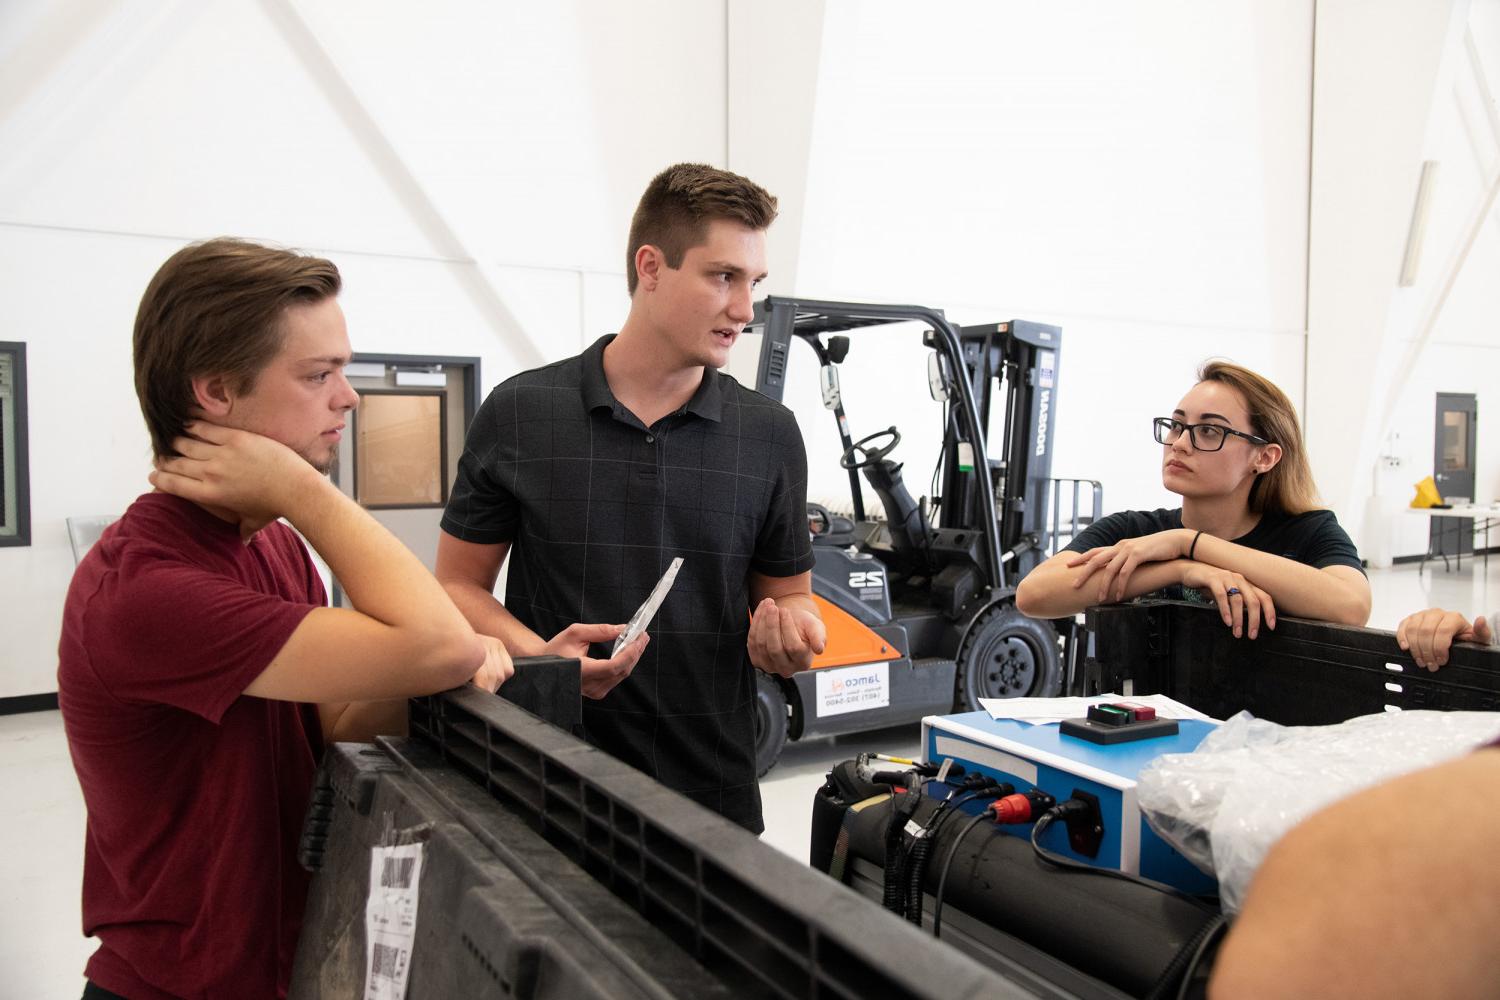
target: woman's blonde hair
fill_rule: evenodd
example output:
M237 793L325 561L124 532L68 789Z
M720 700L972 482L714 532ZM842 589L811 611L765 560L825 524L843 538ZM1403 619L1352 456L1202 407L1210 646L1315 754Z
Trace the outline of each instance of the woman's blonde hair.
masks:
M1270 470L1258 476L1250 491L1248 505L1251 512L1259 514L1265 512L1298 514L1321 507L1316 487L1307 459L1299 421L1291 401L1281 389L1264 377L1244 367L1225 361L1204 362L1198 373L1199 380L1217 382L1238 390L1249 412L1253 432L1280 446L1282 453L1280 461Z

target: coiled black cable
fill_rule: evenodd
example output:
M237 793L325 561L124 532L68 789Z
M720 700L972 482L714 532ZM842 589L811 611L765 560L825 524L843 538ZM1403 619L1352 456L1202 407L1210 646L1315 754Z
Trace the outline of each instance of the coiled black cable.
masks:
M922 924L924 884L936 838L943 827L959 811L958 807L977 798L1005 796L1015 791L1013 785L985 778L977 772L964 782L965 791L957 792L942 801L930 817L924 835L916 839L909 849L906 864L906 918L920 928Z
M919 780L915 772L899 772L907 787L905 795L893 796L892 815L887 827L884 842L882 904L885 908L917 924L921 923L921 905L920 880L925 877L927 850L918 851L919 869L912 864L912 853L927 837L915 837L909 845L905 837L905 828L920 804L920 790L931 778ZM971 790L952 794L939 804L937 811L929 818L928 831L933 832L945 808L956 805L999 786L983 775L975 773L966 776L960 787ZM913 904L910 888L914 875L917 880L918 890ZM894 783L895 772L882 772L886 776L886 783Z
M884 879L882 894L882 906L899 915L905 916L906 866L904 844L904 828L920 803L920 788L923 783L915 772L905 772L905 793L898 796L893 788L891 817L886 830L883 861Z
M902 814L899 804L893 804L892 817L887 827L884 848L884 879L882 895L882 905L887 909L898 914L904 914L902 895L904 885L902 879L904 867L904 853L902 849L902 829L907 817Z
M1228 927L1228 920L1223 914L1216 914L1203 924L1184 944L1163 969L1156 982L1146 996L1146 1000L1165 1000L1169 993L1181 1000L1185 997L1191 981L1203 957L1216 938Z
M907 854L905 867L906 883L905 912L906 919L918 927L922 926L923 912L923 883L932 846L932 827L925 836L916 838Z

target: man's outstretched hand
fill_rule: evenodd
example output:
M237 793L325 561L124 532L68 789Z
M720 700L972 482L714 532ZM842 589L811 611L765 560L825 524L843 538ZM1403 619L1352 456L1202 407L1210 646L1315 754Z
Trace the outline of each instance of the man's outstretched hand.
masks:
M802 609L781 607L769 596L759 603L752 616L747 645L752 664L762 671L786 677L809 668L815 656L823 652L826 642L826 627L819 617Z

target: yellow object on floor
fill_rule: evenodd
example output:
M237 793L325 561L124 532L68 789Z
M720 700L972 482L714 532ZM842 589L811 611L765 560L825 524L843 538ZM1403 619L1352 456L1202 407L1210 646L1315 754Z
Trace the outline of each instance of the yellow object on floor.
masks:
M1410 505L1414 508L1429 508L1444 503L1443 499L1436 486L1433 476L1428 476L1419 482L1414 484L1417 492Z

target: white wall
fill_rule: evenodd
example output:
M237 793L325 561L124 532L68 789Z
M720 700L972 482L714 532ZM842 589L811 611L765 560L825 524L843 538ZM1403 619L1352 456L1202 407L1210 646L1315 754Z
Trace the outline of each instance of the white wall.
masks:
M1493 0L1411 3L1404 0L1320 0L1318 10L1309 319L1309 447L1327 500L1335 506L1368 557L1375 561L1425 552L1426 522L1400 512L1413 495L1412 484L1432 472L1434 391L1483 386L1497 359L1496 219L1492 200L1487 223L1481 211L1500 177L1500 121L1489 80L1500 80L1500 5ZM1397 286L1424 159L1439 163L1415 285ZM1493 464L1495 426L1481 390L1478 498L1496 497Z
M728 164L761 180L782 198L767 290L820 297L922 302L965 322L1023 317L1063 327L1055 475L1101 478L1110 508L1167 505L1146 423L1180 399L1202 359L1224 355L1268 373L1308 410L1340 518L1359 534L1364 497L1377 482L1386 502L1403 503L1430 463L1432 391L1480 393L1481 500L1500 492L1494 387L1500 222L1486 222L1406 383L1389 379L1500 155L1491 99L1446 44L1467 28L1492 93L1500 79L1500 0L1382 0L1367 8L1353 0L1077 0L1064 6L973 0L919 8L889 0L641 0L506 4L445 0L422 5L324 0L6 0L0 9L0 294L7 337L30 344L33 546L0 550L0 697L52 690L61 599L71 570L63 518L121 509L144 485L148 448L131 389L127 338L139 293L157 264L185 240L224 233L266 238L328 254L342 267L356 350L481 356L486 388L518 368L571 353L624 318L623 238L638 191L659 167L683 158ZM940 434L912 332L856 341L843 382L855 434L899 425L912 493L924 494ZM810 363L802 358L787 391L809 440L815 497L846 489ZM1340 421L1378 425L1377 377L1394 387L1401 468L1377 474L1368 458L1340 459ZM1392 291L1420 160L1444 162L1417 288ZM1383 100L1413 111L1392 154L1408 165L1371 177L1356 116L1380 126ZM1373 59L1381 34L1405 34L1423 59ZM1384 212L1336 196L1369 180L1381 183ZM755 344L745 343L732 367L752 379ZM1381 353L1374 366L1343 365L1359 349ZM1378 70L1384 90L1357 83Z
M795 291L812 297L920 302L965 322L1025 318L1063 327L1054 475L1101 478L1110 508L1165 505L1148 418L1170 410L1192 383L1195 366L1209 355L1226 355L1264 371L1300 397L1303 347L1312 0L1041 5L1018 2L928 5L830 0L825 19ZM906 436L899 450L913 495L925 494L942 427L928 395L915 330L904 344L873 350L857 335L842 382L855 436L896 423ZM815 373L805 357L786 390L809 439L814 494L847 493L830 418L818 405Z
M485 389L522 367L571 354L625 315L623 242L634 201L653 172L678 159L723 162L725 143L725 8L692 0L654 0L629 6L594 0L525 5L443 0L413 8L389 1L351 5L323 0L118 0L9 0L0 6L0 292L6 337L28 342L33 545L0 550L0 698L55 690L56 646L63 597L72 569L64 518L120 510L144 489L150 449L132 390L129 337L138 297L156 266L185 241L226 233L266 239L327 254L345 273L344 304L356 350L479 356Z
M1410 483L1431 471L1433 391L1476 391L1480 396L1479 499L1500 496L1495 393L1500 217L1492 210L1455 279L1428 342L1415 337L1500 158L1500 117L1492 99L1500 84L1500 1L1316 0L1217 3L957 3L919 9L895 2L832 0L824 5L811 137L778 144L787 159L807 157L802 223L791 282L773 259L772 287L813 297L922 302L965 322L1021 317L1064 328L1054 473L1103 479L1108 508L1172 505L1161 486L1147 419L1171 408L1207 356L1227 356L1274 378L1302 408L1323 496L1364 549L1401 555L1421 552L1424 522L1393 513L1411 497ZM846 404L855 436L897 424L913 494L925 493L940 430L924 385L913 331L874 348L858 337L843 376ZM802 357L786 388L809 442L815 496L846 493L832 421L821 408L811 360ZM1443 161L1416 287L1395 287L1421 160ZM778 120L782 106L733 105L732 136ZM1400 428L1399 469L1375 475L1375 453L1386 422ZM753 341L736 358L736 373L753 377ZM1378 484L1377 508L1392 512L1366 526L1365 511Z
M824 29L829 5L823 0L728 0L727 93L728 105L727 168L754 179L777 196L780 215L768 234L769 275L763 287L768 293L785 294L796 288L808 192L809 152L814 133L814 116L824 64ZM751 366L745 381L753 385L755 369Z
M1420 148L1421 157L1439 163L1416 285L1396 292L1391 324L1394 394L1387 393L1374 414L1379 431L1374 478L1382 520L1367 527L1372 541L1396 556L1419 554L1427 548L1428 521L1400 512L1414 494L1414 483L1433 472L1436 392L1473 392L1478 398L1475 500L1500 500L1500 289L1500 211L1492 204L1482 217L1478 212L1500 176L1500 114L1493 97L1500 88L1500 1L1474 0L1457 26L1468 35L1457 40L1443 84L1435 95L1429 127ZM1439 289L1450 276L1451 286L1439 309ZM1432 331L1424 345L1417 338L1429 320Z

